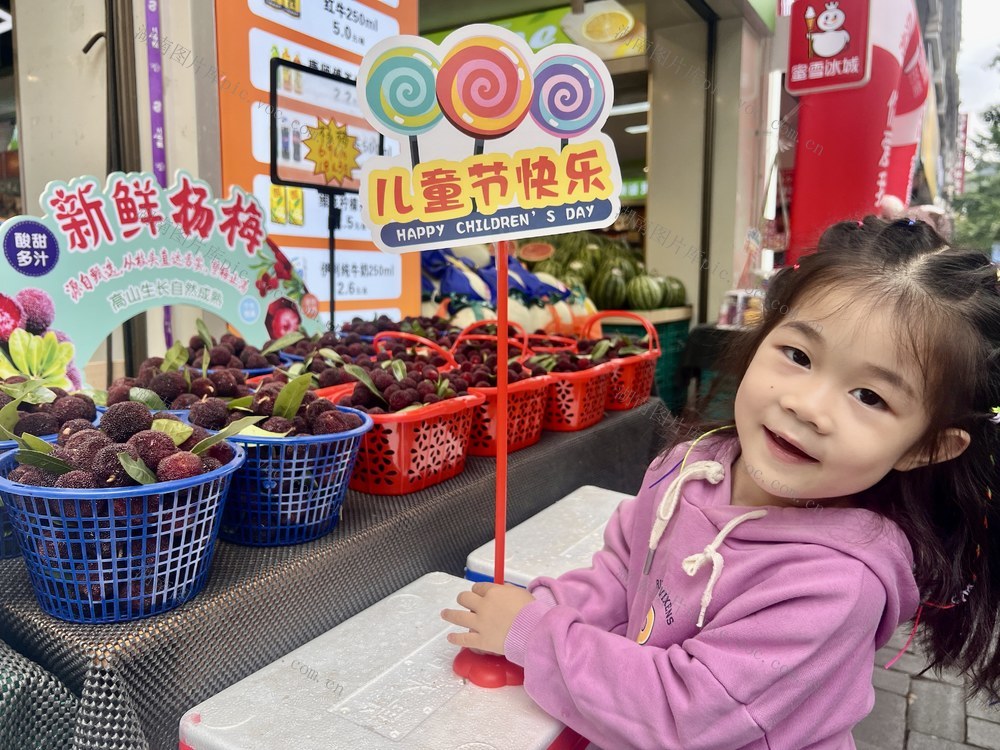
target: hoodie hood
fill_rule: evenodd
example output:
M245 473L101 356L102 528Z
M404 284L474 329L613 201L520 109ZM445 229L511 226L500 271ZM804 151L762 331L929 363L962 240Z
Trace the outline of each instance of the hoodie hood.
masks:
M703 611L716 581L723 575L724 552L718 548L724 540L820 545L847 555L863 563L878 579L886 591L886 607L876 633L876 643L886 643L900 623L913 615L919 602L919 593L913 575L913 555L909 541L894 522L874 512L859 508L825 507L818 503L805 501L802 507L754 506L732 506L732 474L740 449L738 439L718 439L691 451L681 473L680 463L664 461L663 471L646 483L648 487L656 485L662 495L647 557L650 561L656 546L653 539L660 524L665 529L669 522L663 523L673 493L698 508L719 533L705 550L684 560L685 571L690 575L705 563L713 561L713 571L703 599Z

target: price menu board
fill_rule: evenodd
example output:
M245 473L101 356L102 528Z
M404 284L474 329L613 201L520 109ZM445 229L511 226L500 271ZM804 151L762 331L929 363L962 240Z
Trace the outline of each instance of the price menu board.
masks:
M327 321L330 309L330 273L334 274L336 324L357 315L368 318L382 312L396 317L420 312L419 257L386 256L375 247L361 218L357 189L360 166L379 151L379 135L363 118L357 104L358 93L353 84L364 53L380 40L417 32L416 2L389 0L216 0L222 176L223 185L237 184L255 196L264 208L266 230L317 298L319 319ZM336 229L336 268L330 269L328 222L331 200L339 211L340 222ZM272 183L271 124L276 130L273 174L294 185ZM384 138L383 154L398 154L399 144ZM264 305L280 291L261 284ZM275 97L271 96L272 60L284 63L276 66ZM348 192L332 196L319 192L322 187Z

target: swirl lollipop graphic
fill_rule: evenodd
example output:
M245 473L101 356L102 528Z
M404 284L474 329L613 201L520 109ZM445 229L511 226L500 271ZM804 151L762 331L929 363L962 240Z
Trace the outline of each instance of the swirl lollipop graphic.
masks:
M530 67L516 49L501 39L483 36L469 38L454 46L444 59L437 77L436 93L438 102L445 117L460 131L475 138L474 154L482 154L484 140L498 138L514 130L526 116L531 103L532 81Z
M604 86L598 72L591 63L580 57L572 55L556 55L544 61L535 71L534 89L530 110L532 118L544 131L561 139L561 148L565 148L570 138L584 133L596 123L602 112L605 102Z
M390 49L380 55L372 65L366 83L366 97L372 115L387 128L409 138L412 166L419 164L419 156L417 136L431 130L443 116L436 97L435 80L440 66L437 60L424 50L415 47L403 46Z

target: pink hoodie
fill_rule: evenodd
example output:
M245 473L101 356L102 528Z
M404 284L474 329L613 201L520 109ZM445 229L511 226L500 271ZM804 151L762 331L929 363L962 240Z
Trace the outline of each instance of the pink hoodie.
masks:
M913 617L919 600L909 542L895 524L869 511L852 508L730 506L730 472L740 447L734 438L694 449L682 474L679 467L686 444L649 468L638 496L621 504L606 527L603 549L594 556L592 568L570 572L557 579L539 577L528 586L535 599L516 618L504 644L507 658L525 668L525 691L548 713L604 749L650 748L676 750L845 750L856 748L850 731L873 707L872 671L875 651L887 643L897 626Z

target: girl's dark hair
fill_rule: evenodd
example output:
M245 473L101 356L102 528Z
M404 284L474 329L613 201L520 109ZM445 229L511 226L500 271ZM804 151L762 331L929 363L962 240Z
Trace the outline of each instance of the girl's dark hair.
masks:
M904 472L894 470L858 497L860 505L893 521L903 530L913 547L915 578L924 604L918 637L932 668L946 667L962 671L970 677L970 695L985 692L995 701L1000 695L1000 662L997 635L1000 624L1000 539L991 539L990 528L1000 529L1000 515L990 497L992 487L1000 488L995 457L1000 455L1000 425L991 421L993 407L1000 406L1000 297L997 269L983 252L952 248L926 223L902 219L891 223L870 216L862 222L842 222L828 229L819 240L818 251L776 274L767 290L761 322L740 336L720 364L723 374L712 391L733 395L763 339L808 295L813 299L829 290L847 291L862 304L879 303L898 321L898 341L915 359L922 374L929 425L913 449L939 456L941 431L956 426L971 435L970 446L957 458ZM675 443L720 424L687 415Z

